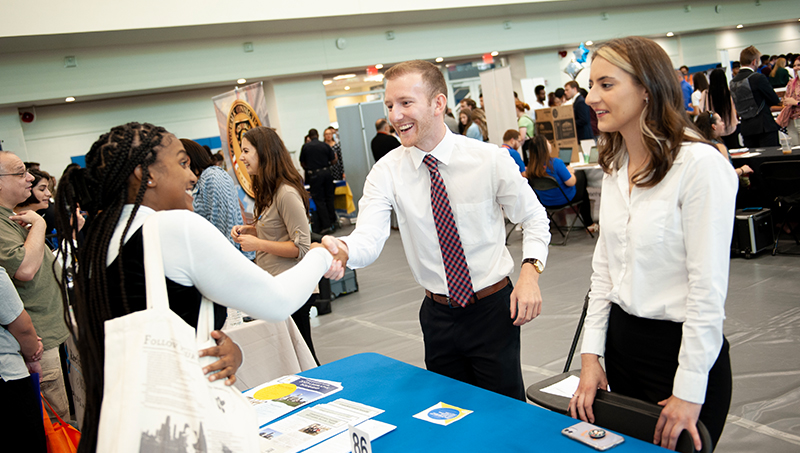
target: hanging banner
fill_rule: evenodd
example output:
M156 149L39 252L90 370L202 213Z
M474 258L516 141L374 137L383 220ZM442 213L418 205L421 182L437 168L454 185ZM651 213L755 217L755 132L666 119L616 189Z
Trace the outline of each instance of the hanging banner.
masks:
M248 130L262 125L270 126L262 82L258 82L212 97L219 128L223 153L227 171L233 178L239 191L239 196L245 211L251 213L254 206L253 193L250 177L240 159L241 153L241 141L244 134Z

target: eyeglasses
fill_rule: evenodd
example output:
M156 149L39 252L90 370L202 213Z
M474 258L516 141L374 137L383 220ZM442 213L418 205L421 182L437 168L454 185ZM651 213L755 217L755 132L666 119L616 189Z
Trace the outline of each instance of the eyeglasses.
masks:
M25 171L20 173L6 174L0 174L0 176L10 176L25 177L28 173L28 171Z

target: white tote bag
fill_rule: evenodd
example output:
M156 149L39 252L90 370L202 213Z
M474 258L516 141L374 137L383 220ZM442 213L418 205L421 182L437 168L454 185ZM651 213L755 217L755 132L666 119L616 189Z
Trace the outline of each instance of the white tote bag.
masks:
M240 392L224 384L224 380L209 382L200 369L218 359L214 357L197 358L199 349L214 346L214 341L209 334L213 327L213 305L203 297L196 331L169 308L158 228L159 214L155 213L146 220L143 232L147 309L105 322L105 381L98 435L97 452L107 453L124 452L139 453L185 451L200 452L258 452L258 426L254 410Z

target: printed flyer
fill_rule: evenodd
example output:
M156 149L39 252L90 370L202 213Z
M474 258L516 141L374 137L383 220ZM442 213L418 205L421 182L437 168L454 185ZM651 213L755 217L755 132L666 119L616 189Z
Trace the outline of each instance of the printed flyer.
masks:
M258 418L258 425L262 426L300 407L342 390L341 383L302 377L294 375L289 375L271 381L242 393L253 406Z

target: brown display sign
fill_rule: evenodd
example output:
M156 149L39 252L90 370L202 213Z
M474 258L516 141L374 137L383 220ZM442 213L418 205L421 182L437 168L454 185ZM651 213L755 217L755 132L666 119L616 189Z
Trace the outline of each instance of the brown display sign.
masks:
M233 166L233 170L241 187L250 197L254 197L250 175L247 173L246 168L240 159L241 151L241 143L243 135L250 129L261 126L261 122L253 108L246 102L241 100L237 100L233 102L228 115L227 132L228 148Z
M572 150L570 162L578 162L578 153L581 149L577 136L572 105L562 106L535 110L535 128L537 134L543 134L550 142L552 146L551 158L561 157L563 151L570 149Z

